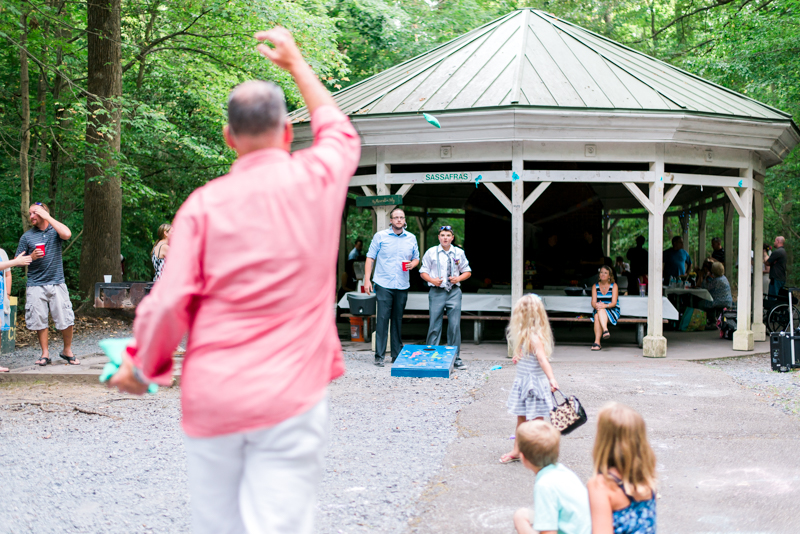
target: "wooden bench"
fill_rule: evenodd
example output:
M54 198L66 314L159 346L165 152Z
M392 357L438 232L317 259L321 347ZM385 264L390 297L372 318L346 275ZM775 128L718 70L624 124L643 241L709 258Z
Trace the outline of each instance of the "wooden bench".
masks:
M506 321L510 320L510 316L499 316L465 315L462 314L461 319L474 321L473 325L474 329L474 342L477 346L483 341L484 321L489 320L495 320ZM647 318L620 317L617 321L618 324L637 324L636 341L638 347L642 349ZM549 317L550 322L592 323L592 319L588 317ZM403 319L428 319L431 317L427 314L404 314ZM350 314L342 314L342 317L354 317ZM662 322L667 323L666 319Z

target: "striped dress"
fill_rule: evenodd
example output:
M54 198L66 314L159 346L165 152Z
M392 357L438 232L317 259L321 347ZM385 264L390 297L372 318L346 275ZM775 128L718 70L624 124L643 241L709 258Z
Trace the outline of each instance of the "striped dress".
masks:
M612 282L609 286L608 292L604 295L601 291L599 283L596 285L597 301L604 303L611 303L613 299L613 289L614 285ZM612 325L616 325L620 314L619 300L615 307L606 309L609 321ZM597 310L593 310L592 322L594 322L594 316L597 312Z
M155 272L154 281L158 281L162 274L165 261L166 257L160 258L158 256L163 245L163 244L159 246L157 251L154 249L151 254L151 258Z
M549 382L535 354L526 354L517 364L516 376L507 401L507 407L510 414L518 416L525 416L527 421L541 417L549 421L549 416L553 403Z

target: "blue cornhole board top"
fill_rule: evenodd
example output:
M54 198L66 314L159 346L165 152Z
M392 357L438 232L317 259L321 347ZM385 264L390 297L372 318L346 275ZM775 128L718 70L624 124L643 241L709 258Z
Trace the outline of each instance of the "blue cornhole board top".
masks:
M392 365L391 376L404 377L440 377L449 378L453 367L457 352L457 348L453 346L411 345L405 345L398 357Z

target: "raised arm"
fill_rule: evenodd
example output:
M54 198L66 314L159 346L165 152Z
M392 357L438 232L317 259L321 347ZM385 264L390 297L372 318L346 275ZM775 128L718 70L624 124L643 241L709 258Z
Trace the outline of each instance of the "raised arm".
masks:
M271 60L274 64L290 73L294 79L297 86L306 103L310 116L319 107L328 105L336 106L335 102L328 91L316 76L311 68L302 56L290 32L283 27L277 27L270 30L255 33L255 38L262 42L257 48L261 54ZM272 43L274 47L263 44L264 40Z
M62 240L69 240L72 236L71 231L67 226L53 218L42 206L36 205L34 208L34 212L40 217L48 222L56 231Z

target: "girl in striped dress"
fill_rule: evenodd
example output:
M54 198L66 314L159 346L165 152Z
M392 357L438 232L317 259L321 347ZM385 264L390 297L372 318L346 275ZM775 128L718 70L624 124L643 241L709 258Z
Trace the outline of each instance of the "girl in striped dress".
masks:
M592 290L592 307L594 308L592 320L594 325L595 340L591 348L592 351L598 351L602 348L600 343L601 339L607 339L611 336L608 330L608 324L616 325L620 314L620 309L618 303L618 288L614 281L614 277L613 270L607 265L600 267L598 276L599 280Z
M553 405L552 394L558 387L549 361L554 345L552 332L542 300L536 294L529 294L522 297L515 305L507 331L507 336L512 346L513 363L517 364L517 373L507 403L509 413L517 416L517 427L528 420L548 418ZM500 463L508 463L520 460L520 452L515 440L513 450L500 458Z

